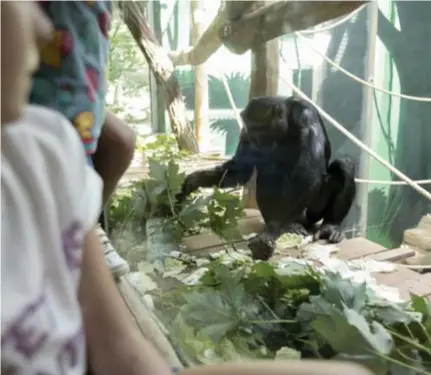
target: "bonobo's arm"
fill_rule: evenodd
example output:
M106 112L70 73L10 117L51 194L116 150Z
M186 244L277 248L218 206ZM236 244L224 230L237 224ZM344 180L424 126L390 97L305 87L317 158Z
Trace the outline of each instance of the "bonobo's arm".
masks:
M307 211L307 218L309 223L313 224L323 218L323 222L319 229L314 233L314 240L325 239L332 243L340 242L343 238L341 224L347 215L354 201L356 194L356 187L354 178L355 174L355 167L353 162L348 158L343 158L335 159L330 165L328 169L328 176L319 196L313 204Z
M183 184L182 191L178 199L181 200L200 187L208 188L210 187L217 186L223 188L234 187L238 185L244 185L250 180L255 164L253 153L248 138L244 132L241 134L239 143L235 154L231 159L220 165L211 169L195 171L187 176Z
M331 205L325 212L324 219L324 223L340 225L347 215L354 201L356 194L356 186L354 178L355 174L355 167L353 162L347 157L335 159L328 168L329 180L329 185L332 189Z

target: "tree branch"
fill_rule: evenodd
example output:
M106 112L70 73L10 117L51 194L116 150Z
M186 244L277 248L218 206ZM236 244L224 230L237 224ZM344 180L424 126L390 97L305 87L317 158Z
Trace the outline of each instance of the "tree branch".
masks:
M175 66L176 65L194 65L192 66L203 64L212 55L216 52L221 45L221 41L218 34L218 31L228 18L227 7L222 3L216 16L210 25L195 45L194 47L178 52L169 52L168 54Z
M185 106L179 86L178 82L174 74L174 67L167 53L157 41L145 18L144 14L136 2L130 1L120 1L119 6L122 11L123 20L129 29L139 48L144 55L157 81L164 89L166 103L172 129L176 137L179 148L195 153L199 152L197 141L187 120Z
M228 21L219 29L219 37L224 45L232 52L238 54L243 54L248 50L275 38L288 33L309 28L351 12L366 3L366 1L279 1L262 7L236 21Z

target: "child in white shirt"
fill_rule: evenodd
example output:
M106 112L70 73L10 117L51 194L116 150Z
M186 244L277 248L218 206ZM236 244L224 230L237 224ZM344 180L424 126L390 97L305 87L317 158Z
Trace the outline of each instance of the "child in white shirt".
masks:
M101 207L102 182L94 170L88 166L80 139L70 123L59 113L42 107L26 105L32 74L38 66L38 44L51 39L52 26L35 2L10 1L1 3L1 142L1 335L1 374L84 374L86 369L86 343L92 369L95 374L170 374L169 368L143 339L133 324L106 265L95 228Z

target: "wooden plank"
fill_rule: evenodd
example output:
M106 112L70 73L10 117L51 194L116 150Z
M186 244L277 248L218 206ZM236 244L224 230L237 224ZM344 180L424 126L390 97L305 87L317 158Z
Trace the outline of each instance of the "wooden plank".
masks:
M414 256L409 258L405 260L406 265L418 266L422 265L427 266L431 266L431 252L423 253L418 251Z
M207 231L196 235L183 237L182 242L186 247L185 252L196 256L200 256L225 249L224 245L226 241L211 231ZM244 211L245 217L240 220L238 227L239 230L242 235L246 235L252 233L258 233L262 231L264 227L264 222L259 210L253 209L245 209Z
M225 248L224 244L226 241L221 238L214 233L210 231L195 235L183 237L182 242L186 247L183 251L191 255L198 256L204 255L210 253L219 251Z
M402 248L393 249L385 251L380 252L366 256L365 259L372 259L377 261L398 262L402 261L415 255L415 251L412 249L408 247L400 247Z
M400 284L394 286L398 287L400 294L402 298L409 298L410 293L421 296L426 296L431 294L431 274L430 273L426 274L419 274L416 278L409 280L404 281Z
M126 276L122 278L118 281L117 286L123 299L137 326L145 338L152 342L155 347L163 358L172 366L177 366L181 368L183 367L174 349L159 327L152 318L152 314L141 301L140 297Z
M339 259L346 260L358 259L387 250L386 248L362 237L356 237L356 238L345 240L336 246L340 249L336 255Z
M376 278L377 283L391 286L397 286L409 281L409 280L413 280L418 277L418 273L407 268L400 267L393 272L387 273L375 273L371 274Z

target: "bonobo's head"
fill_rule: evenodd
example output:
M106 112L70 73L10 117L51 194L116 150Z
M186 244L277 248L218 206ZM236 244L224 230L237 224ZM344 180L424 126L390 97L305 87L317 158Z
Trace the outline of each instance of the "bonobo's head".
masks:
M271 96L263 96L251 99L241 114L247 134L253 145L262 149L274 149L280 143L285 141L287 136L292 137L299 133L302 127L301 118L303 111L306 110L306 103L300 99L295 97Z

